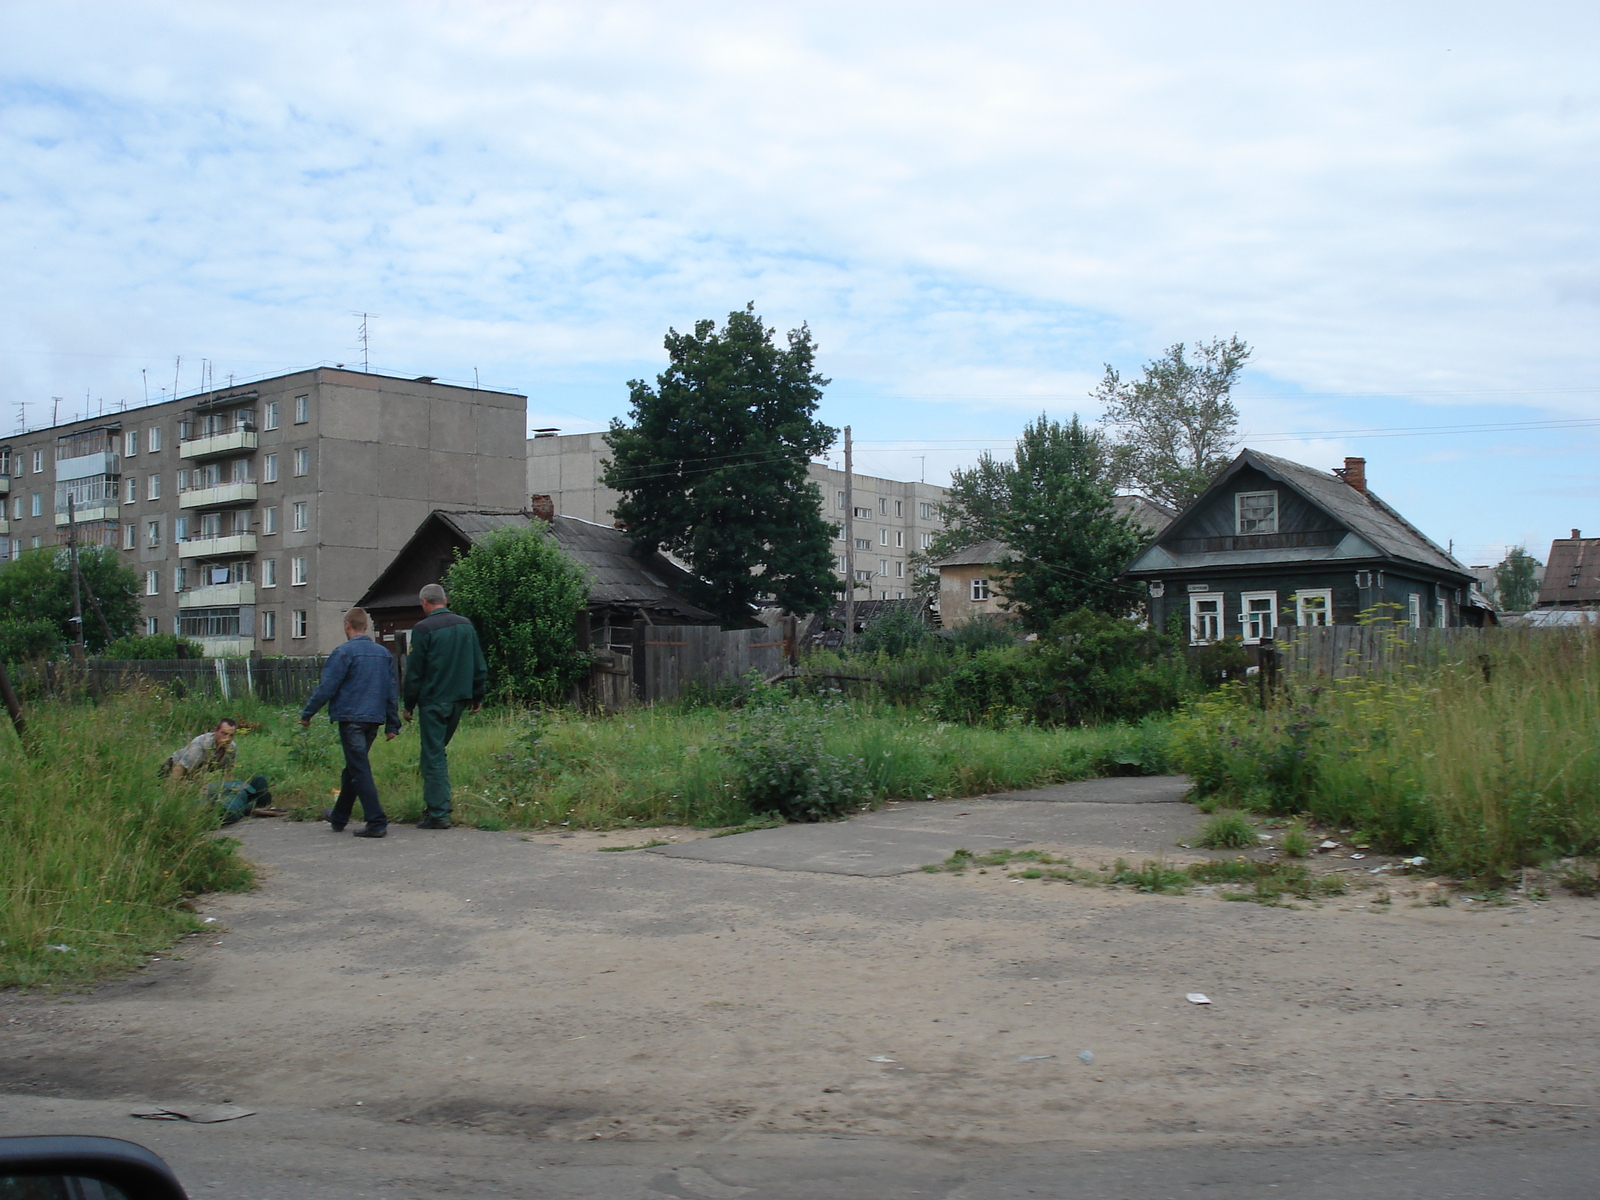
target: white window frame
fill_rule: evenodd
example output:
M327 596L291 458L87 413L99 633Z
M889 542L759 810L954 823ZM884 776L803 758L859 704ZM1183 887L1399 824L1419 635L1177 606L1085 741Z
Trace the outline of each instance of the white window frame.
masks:
M1279 532L1279 494L1276 490L1235 493L1235 523L1236 533L1241 536L1260 534L1274 534ZM1246 500L1271 496L1272 506L1271 527L1246 529L1243 513Z
M928 520L933 518L933 507L931 503L923 502L919 508L921 519Z
M266 610L261 613L262 623L262 639L266 641L275 640L276 636L276 610Z
M123 550L133 550L137 548L137 524L133 522L125 523L124 530Z
M903 517L903 506L904 502L901 500L895 500L895 517Z
M889 542L889 530L885 528L880 529L879 546L888 546Z
M1422 628L1422 597L1420 593L1409 593L1408 598L1408 618L1411 628Z
M43 516L43 493L37 492L31 493L30 508L30 516L35 518Z
M1332 594L1331 589L1311 589L1298 591L1294 596L1295 608L1295 624L1300 627L1321 627L1331 624Z
M895 548L904 548L905 542L905 535L903 530L897 530L895 533Z
M148 428L147 433L147 449L149 453L156 453L160 452L161 448L162 439L160 426L153 426Z
M308 502L295 502L292 507L292 521L291 528L293 532L303 532L307 530L309 522L308 513Z
M160 547L160 519L146 521L146 547L151 548Z
M1240 593L1240 619L1244 644L1255 645L1274 637L1278 621L1277 594L1274 590Z
M309 474L309 467L310 453L309 448L296 448L293 453L293 472L295 477L302 477Z
M922 532L919 536L919 549L926 550L930 549L934 535L929 532Z
M43 472L44 453L42 449L37 449L32 452L32 462L31 469L34 474L38 474Z
M150 569L146 571L145 592L145 596L155 596L160 594L159 586L160 578L160 572L156 569Z
M889 560L880 559L879 569L877 573L879 577L888 577L889 571Z
M155 501L161 499L161 484L159 475L150 475L147 479L147 487L146 492L148 500Z
M277 588L276 558L267 558L262 561L262 588Z
M894 566L895 568L895 578L904 578L904 562L901 560L895 560Z
M991 599L990 581L986 578L974 578L970 580L969 593L969 602L974 603L983 603Z
M308 582L308 556L296 556L291 558L291 586L306 586Z
M175 594L181 594L187 588L187 568L180 563L173 568L173 590Z
M1208 593L1189 594L1190 622L1190 643L1194 645L1207 645L1222 639L1224 614L1224 598L1222 593Z
M280 409L278 401L269 401L264 404L263 415L263 430L275 430L279 428L279 415Z
M146 617L145 626L146 636L156 636L159 632L159 618L154 616Z
M307 423L309 419L309 394L295 396L294 424L300 424Z
M130 504L136 503L138 499L137 479L131 476L126 479L126 502Z
M137 430L129 430L124 433L124 444L123 451L124 457L136 457L139 452L139 435Z
M270 453L263 456L263 482L269 484L278 482L279 477L278 468L278 454Z
M291 638L302 639L307 636L307 610L291 610Z
M263 507L262 535L274 534L278 533L278 507L274 505Z
M888 515L888 499L885 497L879 497L878 502L880 515Z

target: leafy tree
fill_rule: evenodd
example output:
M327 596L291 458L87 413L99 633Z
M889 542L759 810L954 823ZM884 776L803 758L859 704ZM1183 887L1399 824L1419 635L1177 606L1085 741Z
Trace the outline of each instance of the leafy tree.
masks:
M1238 412L1228 398L1253 350L1235 336L1195 345L1191 358L1183 342L1171 346L1164 356L1145 365L1142 379L1126 381L1107 363L1104 379L1091 395L1105 405L1102 423L1116 431L1112 449L1117 483L1180 509L1194 500L1229 461L1237 445Z
M779 347L752 307L731 313L721 332L710 319L697 322L692 335L670 330L664 342L671 362L653 387L641 380L630 381L630 424L615 420L605 438L613 453L601 481L623 494L615 515L645 549L667 548L688 563L699 582L691 586L691 598L730 625L748 621L752 604L768 593L789 613L815 612L830 605L835 588L831 545L834 527L822 520L820 491L805 476L810 459L826 451L837 432L813 418L827 380L813 370L815 348L807 326L788 332L787 348Z
M444 581L452 609L475 624L489 669L489 691L503 700L534 703L559 701L588 668L589 656L575 645L575 619L588 600L589 582L580 568L539 528L503 528L488 535L451 566Z
M0 662L18 664L41 658L55 658L65 649L65 643L58 625L52 621L40 619L17 619L9 618L0 619Z
M0 568L0 609L10 621L45 621L54 625L63 641L76 642L76 630L73 624L72 585L69 555L64 547L44 547L24 552L21 557ZM93 545L79 548L79 566L82 578L96 597L114 640L132 633L140 615L139 595L142 583L136 571L121 562L116 549ZM100 652L108 642L86 592L82 597L85 643L90 652Z
M204 657L204 647L198 642L165 633L159 633L154 635L132 635L119 638L104 649L102 657L114 660L170 660L185 657L198 659Z
M855 649L864 654L881 653L894 658L922 648L933 642L934 636L918 610L906 604L883 609L867 623L855 644Z
M1522 612L1532 608L1537 599L1540 587L1535 571L1543 564L1528 553L1525 547L1518 546L1510 550L1503 561L1494 570L1498 605L1503 611Z

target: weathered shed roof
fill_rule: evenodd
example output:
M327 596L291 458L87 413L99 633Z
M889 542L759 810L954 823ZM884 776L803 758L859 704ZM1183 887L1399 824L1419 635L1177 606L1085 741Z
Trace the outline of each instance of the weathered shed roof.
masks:
M1335 474L1245 448L1154 544L1130 563L1129 573L1220 566L1240 566L1349 559L1388 558L1421 564L1471 580L1471 572L1370 490L1359 490ZM1195 551L1180 550L1166 543L1180 538L1185 516L1206 505L1244 469L1253 468L1292 489L1340 523L1350 533L1330 545L1272 546Z
M499 529L540 526L590 578L589 607L641 608L697 622L713 622L715 616L686 600L679 590L694 577L660 553L640 554L625 533L614 528L567 516L556 516L547 524L526 512L486 510L458 511L434 510L425 521L359 603L370 608L401 607L416 604L412 550L430 540L430 528L445 531L465 550Z
M1600 538L1586 538L1575 536L1567 539L1557 539L1552 542L1537 603L1539 608L1576 607L1600 607Z

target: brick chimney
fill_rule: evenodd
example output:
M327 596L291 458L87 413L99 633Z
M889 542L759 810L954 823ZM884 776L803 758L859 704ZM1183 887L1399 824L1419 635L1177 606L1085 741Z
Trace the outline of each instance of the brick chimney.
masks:
M530 496L530 509L533 516L547 523L552 522L555 514L555 510L552 497L547 494L536 494Z
M1571 540L1579 540L1581 537L1581 532L1578 528L1571 529Z
M1366 494L1367 488L1365 469L1366 460L1361 457L1348 457L1344 459L1345 466L1341 469L1336 467L1335 472L1348 484L1361 493Z

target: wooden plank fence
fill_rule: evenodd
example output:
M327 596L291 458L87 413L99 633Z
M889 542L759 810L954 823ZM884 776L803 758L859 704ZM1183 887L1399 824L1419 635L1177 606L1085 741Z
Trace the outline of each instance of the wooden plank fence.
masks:
M165 686L184 695L213 696L221 700L252 696L269 703L300 704L316 689L325 659L319 655L300 658L221 658L158 660L120 660L90 659L80 662L69 660L34 664L18 670L18 685L29 692L56 697L78 695L99 696L147 684Z
M714 626L664 626L635 622L633 627L632 682L635 699L646 704L679 698L690 684L708 688L743 677L752 670L767 679L785 672L794 655L795 632L793 619L786 619L779 627L724 631Z
M1531 639L1584 636L1583 631L1557 628L1411 628L1403 625L1292 627L1276 644L1280 670L1291 679L1388 676L1450 664L1488 663L1498 655L1527 645Z

